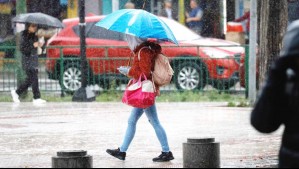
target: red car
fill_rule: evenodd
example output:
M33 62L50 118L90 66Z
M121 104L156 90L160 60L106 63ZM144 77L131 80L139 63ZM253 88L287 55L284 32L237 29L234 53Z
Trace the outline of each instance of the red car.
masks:
M165 18L160 18L170 27L179 43L179 46L168 43L162 43L163 53L169 57L175 73L173 80L178 90L190 90L203 89L208 83L218 89L228 89L234 86L239 80L240 59L244 56L244 48L236 43L219 39L205 38L198 35L186 27L175 21ZM105 16L92 16L85 19L87 23L86 28L87 57L89 65L89 80L90 84L98 84L106 88L110 86L112 81L119 83L126 83L118 80L125 78L116 70L120 66L127 65L132 52L128 47L123 34L106 30L94 25ZM48 59L46 68L50 78L60 81L61 86L67 91L76 91L80 86L81 73L80 64L80 51L79 47L80 42L79 23L79 18L64 20L65 28L56 36L51 39L48 43ZM63 56L63 60L58 59Z

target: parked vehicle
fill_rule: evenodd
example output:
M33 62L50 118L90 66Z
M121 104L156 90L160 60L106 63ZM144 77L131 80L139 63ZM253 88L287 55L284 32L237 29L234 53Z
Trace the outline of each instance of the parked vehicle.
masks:
M198 35L186 27L175 21L160 17L170 27L179 43L179 46L169 43L162 43L163 53L169 57L175 73L173 80L178 90L203 90L208 83L220 90L224 89L227 90L234 86L239 80L240 59L244 56L244 48L236 43L220 39L204 38ZM87 56L89 68L89 83L94 84L96 83L105 88L109 87L112 81L120 78L115 77L123 77L117 72L117 67L127 65L131 55L131 51L128 47L123 34L106 30L94 25L101 20L105 16L91 16L86 18L86 30ZM79 18L64 20L65 28L56 36L49 40L48 45L48 58L46 68L50 78L60 81L61 87L70 92L75 91L80 88L81 71L80 66L80 52L79 45L80 43ZM124 83L126 81L117 81L117 84ZM60 60L62 55L64 59Z

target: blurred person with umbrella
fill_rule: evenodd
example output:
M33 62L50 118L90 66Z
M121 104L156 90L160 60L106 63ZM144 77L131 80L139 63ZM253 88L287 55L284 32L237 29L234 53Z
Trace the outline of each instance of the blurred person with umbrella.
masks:
M45 43L39 42L37 33L40 26L44 27L61 28L64 26L60 21L55 18L51 17L51 16L40 13L30 13L28 14L23 14L16 16L12 21L16 23L21 23L25 24L25 30L21 32L20 45L20 50L22 54L22 64L23 68L26 73L27 77L24 83L20 85L16 91L12 89L11 93L13 100L16 104L20 102L19 97L22 93L26 91L31 85L34 97L33 103L41 104L42 103L46 103L46 101L41 99L41 96L39 88L38 77L38 48L43 46Z
M147 79L152 79L152 72L155 65L155 59L162 51L162 47L156 42L161 41L166 41L178 44L178 43L168 26L161 20L158 17L143 10L126 9L117 11L107 16L96 25L107 29L113 31L124 33L126 36L129 47L134 55L134 59L132 67L120 67L118 70L123 74L134 79L138 79L143 73ZM162 154L152 160L155 162L167 162L174 159L172 152L170 150L166 133L159 120L155 103L153 106L145 109L137 108L133 108L128 121L128 125L122 146L117 149L107 149L107 153L121 160L125 160L127 151L135 135L137 123L141 116L145 113L155 131L162 148ZM156 95L160 95L159 86L156 85Z
M284 37L282 49L278 59L273 64L270 69L266 83L251 114L251 123L254 128L260 132L265 133L271 133L278 130L283 124L284 128L284 132L282 137L281 146L279 154L279 168L299 168L299 125L298 121L299 117L299 107L298 103L299 99L299 20L291 23Z
M28 23L35 24L41 26L53 28L62 28L64 27L61 21L56 18L46 14L42 13L29 13L27 14L21 14L13 18L13 22L17 23L21 23L25 24Z

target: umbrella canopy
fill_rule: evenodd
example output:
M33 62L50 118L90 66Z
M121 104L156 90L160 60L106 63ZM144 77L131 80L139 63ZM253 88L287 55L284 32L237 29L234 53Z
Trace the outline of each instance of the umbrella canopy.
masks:
M108 15L95 25L114 31L135 36L144 39L153 38L162 41L168 41L173 43L178 44L177 40L170 29L165 22L158 17L144 10L136 9L122 9L124 10L119 10Z
M21 14L13 18L13 22L20 23L30 23L45 26L55 28L62 28L64 27L61 21L56 18L52 17L52 16L41 13L28 13L26 14Z

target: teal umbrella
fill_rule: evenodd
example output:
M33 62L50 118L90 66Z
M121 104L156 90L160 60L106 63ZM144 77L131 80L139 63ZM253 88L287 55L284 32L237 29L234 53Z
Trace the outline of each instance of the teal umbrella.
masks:
M135 36L142 39L156 39L160 41L168 41L173 43L178 44L177 40L171 30L164 21L163 21L158 17L144 10L136 9L122 9L124 10L119 10L108 15L106 17L96 24L96 26L102 27L112 31L120 32L126 34Z

